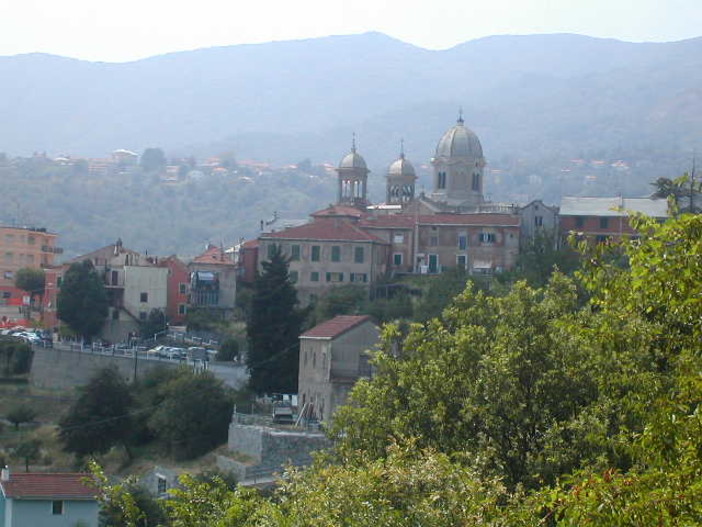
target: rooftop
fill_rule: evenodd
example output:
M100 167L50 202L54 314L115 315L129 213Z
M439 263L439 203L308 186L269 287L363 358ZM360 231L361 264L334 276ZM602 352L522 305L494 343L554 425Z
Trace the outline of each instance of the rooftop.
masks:
M300 338L315 338L332 339L337 337L357 326L372 319L367 315L341 315L335 317L312 328L301 335Z
M596 216L619 217L626 216L631 212L638 212L654 218L668 218L668 203L666 199L607 197L579 197L565 196L561 199L560 216Z
M374 242L385 243L382 239L366 232L354 224L349 221L338 218L318 218L310 223L296 227L289 228L282 231L262 234L259 239L281 239L304 240Z
M7 498L22 499L76 499L83 500L94 499L97 493L95 489L85 483L86 478L91 478L90 474L82 473L12 473L7 481L0 481L3 493Z

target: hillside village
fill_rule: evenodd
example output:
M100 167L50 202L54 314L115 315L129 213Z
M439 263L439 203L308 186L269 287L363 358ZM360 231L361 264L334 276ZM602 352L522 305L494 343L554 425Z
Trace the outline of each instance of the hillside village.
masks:
M243 297L256 293L257 279L279 257L286 263L286 283L293 287L298 301L296 309L313 310L335 292L351 286L368 301L410 290L407 280L423 280L459 272L463 284L471 280L489 284L518 270L521 255L527 250L556 251L569 246L569 237L603 248L639 236L630 215L640 214L662 223L673 214L672 202L664 197L594 197L564 196L559 203L545 203L538 198L522 204L492 202L485 195L487 164L479 137L467 127L461 114L438 140L430 165L430 191L419 191L417 170L402 148L385 175L385 201L372 204L368 191L368 165L354 141L334 170L336 202L313 212L307 220L279 215L260 221L258 236L230 246L209 244L202 253L186 261L174 254L157 256L128 247L139 240L116 239L113 243L61 262L60 234L40 227L0 226L0 254L4 254L0 287L3 328L36 325L44 329L42 342L28 341L36 348L31 382L52 387L50 370L58 371L58 360L78 374L67 375L76 386L85 383L103 365L112 364L132 382L151 374L151 367L137 363L189 364L207 370L210 356L188 354L159 362L147 347L147 337L155 352L158 339L187 338L199 314L215 325L248 323ZM295 389L279 397L264 422L235 408L228 419L227 448L215 455L218 469L234 474L243 485L267 482L288 463L300 467L312 463L311 451L329 446L319 428L333 425L335 411L346 403L356 381L375 375L367 351L378 348L381 338L378 318L357 312L316 318L312 327L300 327L295 370ZM108 301L105 319L90 346L59 317L57 305L69 271L86 260L98 275ZM161 497L178 484L179 469L157 466L143 478ZM116 150L110 163L89 163L87 170L130 172L139 162L136 153ZM46 280L41 294L18 288L14 278L25 268L42 269ZM12 471L4 472L0 484L6 494L20 501L22 485L32 486L32 477ZM62 483L57 475L48 486L76 485L74 497L43 494L36 498L72 507L71 500L95 503L78 483ZM197 167L187 171L164 167L162 183L200 177ZM223 343L211 334L206 345L200 336L198 343L216 351ZM239 360L220 367L246 370ZM86 519L97 513L86 505ZM228 170L217 166L211 172Z

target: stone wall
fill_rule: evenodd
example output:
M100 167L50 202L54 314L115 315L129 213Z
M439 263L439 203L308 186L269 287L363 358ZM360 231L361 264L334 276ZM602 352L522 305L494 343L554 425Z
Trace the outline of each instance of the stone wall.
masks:
M312 452L330 447L330 441L321 433L290 429L277 429L269 427L231 423L229 430L228 447L230 451L237 452L251 458L250 464L224 457L218 458L218 464L222 469L234 471L241 481L248 479L255 475L270 474L282 471L286 465L305 466L312 462Z
M127 382L132 382L135 372L135 361L133 357L122 357L64 350L56 348L49 349L34 347L34 354L30 377L30 381L33 386L49 389L68 389L87 384L97 371L112 366L116 367ZM139 358L136 363L136 373L138 377L160 367L174 367L178 364L165 361L147 360Z

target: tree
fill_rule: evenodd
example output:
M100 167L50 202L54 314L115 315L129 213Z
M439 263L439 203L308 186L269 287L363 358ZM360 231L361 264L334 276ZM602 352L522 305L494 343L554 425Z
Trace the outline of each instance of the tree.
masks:
M85 339L89 340L100 332L108 313L108 300L103 281L89 260L78 263L73 263L65 273L57 301L58 318L67 324L73 330Z
M133 401L129 388L116 368L106 368L97 372L86 386L79 388L79 396L59 423L59 433L66 451L75 453L79 457L107 452L114 445L122 445L126 448L133 432L132 419Z
M2 339L0 342L0 359L2 362L2 371L3 375L7 376L25 374L30 371L33 355L33 351L30 345L18 339Z
M147 148L142 154L140 160L140 165L145 172L156 172L165 168L166 164L166 158L162 149L158 148Z
M143 339L147 339L154 338L156 334L161 333L166 329L166 317L163 310L154 308L149 313L146 319L140 323L140 334Z
M228 337L222 344L216 356L218 361L231 361L239 357L239 343L234 337Z
M226 441L233 405L225 390L222 382L208 373L195 374L185 371L159 389L162 401L149 418L148 425L168 453L179 459L189 459L205 453Z
M305 312L296 307L298 301L296 291L288 276L288 263L279 246L274 246L269 261L262 262L263 272L256 277L250 317L247 326L247 334L249 341L249 351L247 355L247 364L250 374L250 386L257 393L295 393L297 389L299 346L299 336Z
M24 460L25 466L25 471L29 472L29 464L36 461L39 459L41 451L41 441L37 439L29 439L20 443L14 450L14 455Z
M325 293L321 297L314 307L312 314L311 321L313 325L320 323L340 315L360 314L364 312L368 305L369 301L367 288L357 285L350 284L332 288Z
M32 300L35 295L42 297L45 289L45 274L42 269L30 268L23 268L18 270L15 276L15 285L20 289L29 293L30 295L30 300Z
M13 407L9 410L5 417L9 421L15 426L15 430L19 430L19 426L23 423L31 422L37 415L36 411L32 407L21 404Z

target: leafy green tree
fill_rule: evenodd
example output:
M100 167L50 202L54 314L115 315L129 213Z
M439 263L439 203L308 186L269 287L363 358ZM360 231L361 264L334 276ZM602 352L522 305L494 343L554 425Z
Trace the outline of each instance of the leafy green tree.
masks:
M516 271L496 275L502 281L508 281L526 280L533 287L544 287L555 270L568 275L572 274L579 266L579 254L568 245L561 247L557 247L555 237L546 233L538 233L535 237L520 247L520 253L517 260Z
M310 325L315 325L340 315L347 315L364 313L368 305L368 289L361 286L349 284L333 288L324 293L317 302L311 314Z
M0 359L2 362L2 373L6 376L26 374L30 371L33 355L33 351L30 345L16 338L2 338L0 341Z
M35 295L42 297L44 293L45 287L45 274L42 269L30 268L23 268L18 270L15 276L15 285L20 289L29 293L32 300Z
M205 453L226 441L233 406L222 382L209 373L197 374L185 371L159 388L162 399L161 403L150 416L148 423L157 439L169 454L179 459L190 459Z
M257 393L295 393L297 389L299 345L299 336L305 312L296 308L298 301L296 291L288 276L288 263L279 245L274 247L270 260L262 262L263 272L256 277L250 315L247 326L247 336L249 340L249 350L247 356L247 364L250 374L250 386Z
M239 342L234 338L229 337L225 340L218 351L216 357L218 361L231 361L239 356Z
M106 368L97 372L87 385L79 388L79 396L59 423L59 434L66 451L74 453L79 457L107 452L112 446L121 445L128 449L128 443L133 431L131 414L134 409L134 403L129 388L116 368Z
M147 148L142 154L140 160L140 167L146 172L156 172L164 169L167 163L165 155L161 148Z
M40 459L41 447L41 441L37 439L28 439L21 442L14 450L14 456L22 459L25 464L25 471L29 473L29 467L30 463L35 462Z
M466 284L471 280L466 270L456 268L449 270L438 275L425 277L422 295L415 309L415 318L420 321L425 321L440 316L445 307L449 304L452 299L466 288Z
M166 317L164 311L160 309L154 308L148 314L146 319L140 325L140 334L143 339L148 339L153 338L156 334L161 333L166 329Z
M108 313L108 299L102 279L90 261L86 260L80 263L73 263L65 273L57 301L57 307L58 317L83 338L89 340L100 332Z
M6 415L6 419L14 425L15 430L19 430L19 426L23 423L31 422L37 415L36 411L31 407L23 404L19 404L11 408Z

